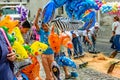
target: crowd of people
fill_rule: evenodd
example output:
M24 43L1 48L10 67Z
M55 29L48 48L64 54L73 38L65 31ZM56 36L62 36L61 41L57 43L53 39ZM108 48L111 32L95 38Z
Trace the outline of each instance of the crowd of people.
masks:
M49 46L46 51L44 51L41 55L42 64L46 75L46 79L44 80L54 80L54 77L51 70L51 65L53 61L55 61L59 64L58 60L57 59L61 56L66 56L68 55L69 58L72 58L72 54L74 59L81 57L84 57L85 53L82 46L83 42L82 44L83 41L86 46L88 47L86 47L88 51L88 52L92 52L95 53L96 51L96 43L97 33L100 27L99 23L97 21L94 26L94 27L91 28L86 30L80 30L70 31L70 32L72 36L71 42L73 43L73 52L72 50L67 48L63 46L61 46L60 51L58 54L54 53L54 52L50 46L49 45L48 36L49 36L52 29L49 24L45 24L41 22L41 24L37 24L39 23L39 18L41 18L42 14L42 10L40 7L39 10L38 10L35 18L33 22L33 24L35 27L37 31L37 32L40 36L39 41L48 45ZM1 36L1 32L0 34L0 80L13 80L15 76L12 67L13 69L13 66L11 67L13 61L15 61L16 57L14 52L10 52L6 46L8 45L3 41L5 41L3 37ZM114 22L112 26L112 36L111 40L112 44L111 48L113 48L115 49L110 56L110 58L114 58L116 54L120 51L120 40L119 42L120 34L120 26L119 19L116 15L114 18ZM26 20L22 23L18 23L20 24L19 27L24 38L26 44L30 44L33 38L30 37L31 28L31 24ZM62 66L65 73L65 79L69 79L73 76L71 76L67 66ZM65 50L67 50L67 54L66 54ZM42 78L38 78L41 80L42 80Z

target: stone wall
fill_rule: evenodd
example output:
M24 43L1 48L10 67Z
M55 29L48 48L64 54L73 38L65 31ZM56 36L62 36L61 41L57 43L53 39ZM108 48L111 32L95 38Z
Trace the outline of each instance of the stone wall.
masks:
M111 29L113 21L113 16L106 14L101 14L100 21L100 26L101 26L99 31L98 34L98 39L102 41L107 41L108 42L110 38L112 33Z

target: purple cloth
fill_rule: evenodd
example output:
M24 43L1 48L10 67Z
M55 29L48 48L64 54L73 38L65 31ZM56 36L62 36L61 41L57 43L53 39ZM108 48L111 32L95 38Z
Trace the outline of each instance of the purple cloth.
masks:
M0 56L1 54L0 61L0 80L13 80L14 76L12 71L10 67L9 61L7 59L7 55L9 52L7 46L7 45L3 36L1 32L0 33Z

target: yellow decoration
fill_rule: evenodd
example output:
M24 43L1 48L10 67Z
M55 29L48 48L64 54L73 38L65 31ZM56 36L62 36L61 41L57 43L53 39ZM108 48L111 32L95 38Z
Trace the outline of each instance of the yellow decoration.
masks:
M12 33L11 33L15 38L15 40L21 44L25 43L24 42L24 40L21 33L19 28L17 27L15 27L12 31Z
M21 60L29 57L28 56L26 49L25 51L25 49L19 42L15 41L12 47L13 52L17 53L16 54L17 59Z
M19 22L18 20L11 20L10 16L6 16L3 20L0 21L0 27L5 26L8 28L9 28L9 32L11 32L13 28L17 26Z
M48 45L40 42L39 41L35 41L30 47L32 51L33 56L34 55L38 54L42 54L44 50L45 51L48 47Z

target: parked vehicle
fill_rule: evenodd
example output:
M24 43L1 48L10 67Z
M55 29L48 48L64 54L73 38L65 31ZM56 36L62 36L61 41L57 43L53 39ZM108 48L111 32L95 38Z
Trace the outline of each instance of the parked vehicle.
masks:
M0 9L2 10L2 15L1 19L2 19L7 15L9 15L10 16L12 20L20 20L21 15L20 17L21 14L18 14L17 9L16 11L16 6L4 6Z

